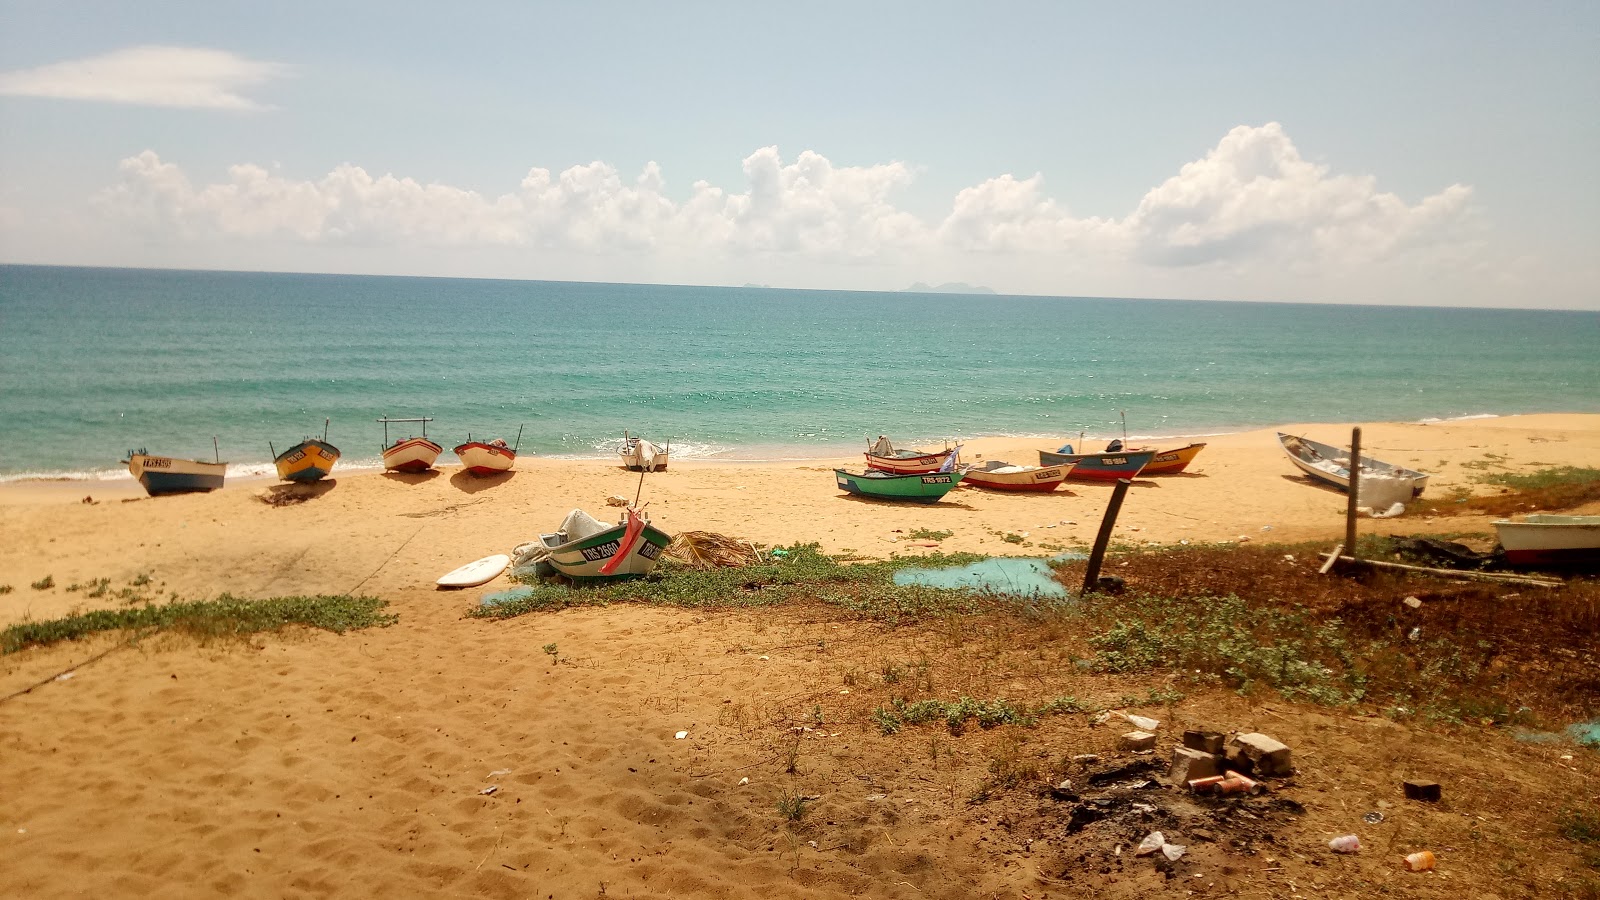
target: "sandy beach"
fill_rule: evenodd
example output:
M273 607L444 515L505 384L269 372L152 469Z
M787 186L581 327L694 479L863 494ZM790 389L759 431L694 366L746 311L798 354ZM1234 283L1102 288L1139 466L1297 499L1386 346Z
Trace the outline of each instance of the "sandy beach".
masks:
M219 646L161 637L74 669L121 638L64 644L0 657L0 696L69 670L74 675L0 703L0 872L13 896L694 896L1067 896L1018 852L996 855L995 822L965 806L960 761L982 760L1001 738L946 739L953 763L928 765L924 738L887 751L849 695L847 673L875 672L885 658L923 653L934 637L783 610L702 613L625 605L490 622L462 617L483 593L509 586L504 577L478 590L436 592L433 579L458 565L532 539L575 507L609 519L608 496L635 497L641 478L612 464L522 457L509 477L476 480L453 468L419 476L339 473L303 503L264 503L282 488L267 480L238 483L211 494L147 499L133 482L9 483L0 488L0 625L120 604L68 585L143 581L164 597L369 593L388 600L397 625L342 635L292 631ZM830 469L860 465L861 457L752 464L681 460L642 482L647 511L664 531L709 530L770 546L817 541L826 552L873 558L940 551L1043 556L1092 542L1111 486L1075 482L1053 495L1007 495L962 488L937 505L893 505L850 498L835 487ZM1350 425L1293 425L1214 437L1185 475L1139 480L1129 492L1114 537L1121 544L1336 541L1343 532L1345 495L1309 484L1282 455L1274 429L1345 444ZM1561 466L1600 467L1600 415L1550 415L1362 425L1367 454L1433 474L1428 496L1490 491L1477 476ZM1288 723L1256 702L1224 694L1177 713L1271 726L1310 749L1353 728L1417 758L1456 753L1462 740L1315 712ZM813 776L802 789L822 798L815 837L783 829L772 812L775 794L796 783L781 772L790 711L817 706L842 722L803 733ZM1403 517L1361 523L1380 533L1492 533L1489 517ZM965 458L1031 463L1049 441L981 438L965 442ZM1246 870L1225 876L1220 857L1208 874L1211 893L1244 893ZM1453 895L1448 877L1403 884L1407 896ZM1499 743L1485 750L1483 765L1535 765ZM1494 800L1460 794L1455 813L1492 816ZM1576 792L1596 793L1596 765L1579 759ZM1101 896L1172 886L1130 878ZM1112 736L1086 732L1084 753L1112 750ZM1282 887L1253 882L1256 896L1278 896ZM857 767L863 753L894 773Z

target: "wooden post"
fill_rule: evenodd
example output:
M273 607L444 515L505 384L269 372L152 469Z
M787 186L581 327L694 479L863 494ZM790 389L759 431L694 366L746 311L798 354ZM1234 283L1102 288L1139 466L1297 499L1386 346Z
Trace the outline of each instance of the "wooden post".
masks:
M1344 545L1345 555L1359 560L1356 544L1356 527L1360 474L1360 462L1361 430L1358 426L1352 429L1350 453L1346 526Z
M1099 574L1115 522L1125 495L1131 483L1131 479L1118 479L1103 517L1101 525L1087 565L1082 594L1088 594L1098 584Z

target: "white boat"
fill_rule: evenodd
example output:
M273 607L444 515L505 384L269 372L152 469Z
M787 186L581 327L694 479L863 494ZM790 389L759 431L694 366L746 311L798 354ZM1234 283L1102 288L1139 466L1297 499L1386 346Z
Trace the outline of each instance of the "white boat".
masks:
M1047 492L1055 490L1064 482L1073 468L1072 464L1045 467L1026 465L1015 465L999 460L991 460L981 465L970 465L964 468L964 484L997 490L1019 492Z
M665 471L668 466L670 443L666 446L658 445L639 437L631 435L625 430L623 446L619 450L623 467L631 471Z
M426 435L426 423L432 421L431 417L397 419L385 417L376 420L384 425L385 436L381 451L385 470L407 473L418 473L431 469L442 450L440 445L428 439ZM388 440L388 427L389 423L422 423L422 437L411 436L397 440L391 445Z
M1600 564L1600 516L1581 516L1542 514L1532 514L1509 520L1500 520L1493 522L1508 563L1518 565L1585 566Z
M151 455L142 450L130 451L125 461L131 474L140 482L151 496L191 492L206 492L223 488L227 463L219 460L211 462Z
M519 427L518 437L515 445L508 444L502 439L497 438L487 442L473 440L469 432L467 442L456 446L453 450L467 472L476 476L486 476L495 475L508 471L514 466L520 445L521 427Z
M1279 432L1276 437L1293 463L1311 478L1348 491L1350 477L1349 452L1311 439ZM1360 472L1363 480L1369 478L1396 479L1408 482L1412 498L1422 495L1430 475L1362 455L1360 459Z

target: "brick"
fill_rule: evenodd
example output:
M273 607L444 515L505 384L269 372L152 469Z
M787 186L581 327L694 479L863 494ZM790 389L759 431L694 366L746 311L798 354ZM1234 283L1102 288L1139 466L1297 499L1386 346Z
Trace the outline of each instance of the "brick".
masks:
M1172 766L1169 772L1169 779L1172 783L1181 785L1191 780L1210 777L1221 774L1223 761L1219 755L1205 752L1187 747L1175 747L1173 753Z
M1441 787L1438 783L1430 781L1418 781L1408 780L1403 782L1404 795L1408 799L1429 802L1437 802L1441 799L1442 793Z
M1210 754L1222 754L1224 750L1224 734L1195 730L1186 730L1183 735L1183 746L1187 748Z
M1293 771L1290 749L1279 741L1261 733L1248 733L1235 736L1227 749L1227 762L1242 772L1258 777L1274 777L1291 775Z
M1141 731L1134 731L1123 734L1119 740L1123 749L1137 751L1154 749L1157 741L1156 735Z

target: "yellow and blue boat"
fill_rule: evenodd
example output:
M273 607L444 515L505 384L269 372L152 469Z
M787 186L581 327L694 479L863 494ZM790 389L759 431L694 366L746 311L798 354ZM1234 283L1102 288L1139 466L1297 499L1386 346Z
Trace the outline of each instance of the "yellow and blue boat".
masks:
M341 455L339 449L326 441L328 422L326 419L323 438L309 437L280 454L275 454L274 461L279 477L286 481L304 483L315 482L327 476ZM269 441L269 449L273 449Z

